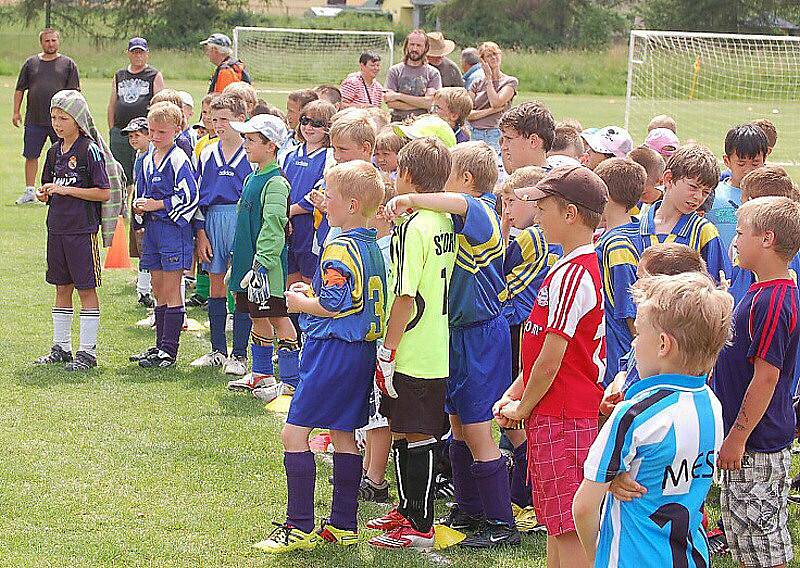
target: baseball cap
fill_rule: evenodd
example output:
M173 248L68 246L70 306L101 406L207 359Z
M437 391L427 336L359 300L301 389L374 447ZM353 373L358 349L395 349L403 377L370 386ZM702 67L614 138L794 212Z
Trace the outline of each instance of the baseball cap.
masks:
M536 201L551 195L558 195L570 203L582 206L595 213L602 213L608 200L608 190L604 181L596 174L588 168L581 166L566 166L553 170L534 187L519 188L513 191L519 199L527 201Z
M427 137L434 137L440 140L448 148L453 148L456 144L456 140L454 132L450 125L438 116L434 115L422 115L410 124L399 124L393 125L396 135L408 138L412 140Z
M627 153L633 149L633 142L628 132L623 128L616 126L607 126L593 133L582 136L591 149L596 152L622 158L626 157Z
M212 45L222 47L231 47L232 43L231 39L227 35L220 33L212 33L207 39L200 42L200 45Z
M138 117L131 120L121 131L122 132L128 133L142 130L149 131L148 121L146 117Z
M680 145L678 137L672 130L665 128L656 128L649 132L645 141L645 145L663 156L663 157L668 158L677 150Z
M275 116L267 114L262 114L251 117L247 122L241 122L231 121L230 125L234 130L243 134L250 133L260 133L278 146L282 145L288 137L287 127L281 119Z
M191 94L185 91L178 91L178 95L179 95L181 99L183 104L189 106L193 108L194 106L194 102L193 98Z
M127 50L130 52L136 50L141 50L147 52L149 51L148 44L145 38L138 37L134 37L129 40L128 46Z

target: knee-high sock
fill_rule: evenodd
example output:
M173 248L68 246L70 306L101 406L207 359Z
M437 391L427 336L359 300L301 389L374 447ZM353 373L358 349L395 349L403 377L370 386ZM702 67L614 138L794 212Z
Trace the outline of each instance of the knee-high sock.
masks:
M186 309L182 306L176 307L167 307L164 314L163 335L161 349L169 354L174 358L177 358L181 332Z
M136 288L138 293L143 295L151 293L152 288L151 285L151 275L149 271L140 269L138 272Z
M494 460L486 462L475 461L472 466L472 472L475 479L486 519L501 522L514 527L514 520L511 505L507 459L504 455Z
M304 532L309 533L314 529L314 495L316 472L316 468L313 455L309 450L302 452L284 452L284 464L287 480L287 509L286 522Z
M242 312L234 312L233 319L233 342L232 355L238 357L247 357L247 347L248 341L251 335L252 325L252 321L249 314Z
M155 321L156 325L156 347L160 349L162 348L163 341L165 314L167 309L167 305L157 305L154 310Z
M252 342L251 346L252 362L252 371L254 375L274 376L274 369L272 359L274 351L274 346L272 338L264 338L251 331Z
M416 530L422 532L429 532L433 526L434 514L434 480L435 476L434 469L434 453L436 442L433 438L417 442L408 442L408 457L407 472L403 484L404 492L407 502L406 512L405 516Z
M281 381L295 388L299 386L300 379L299 376L299 349L296 341L286 340L280 340L278 344L278 374Z
M527 471L528 467L527 454L527 441L523 441L523 443L513 449L513 456L514 462L510 480L511 502L522 508L532 505L532 489L527 482Z
M405 516L406 515L407 501L404 491L403 483L407 474L408 452L408 442L404 439L399 440L395 440L392 445L393 453L393 459L398 490L398 497L399 503L397 509L398 512Z
M473 456L465 441L452 439L449 448L449 453L452 471L452 476L456 501L461 512L476 517L483 515L483 507L478 492L478 488L472 472L472 466L474 462Z
M211 297L208 300L208 310L209 322L212 350L228 355L226 331L225 332L227 313L226 301L225 298Z
M96 347L99 324L100 312L99 308L82 308L80 314L80 350L88 353L93 356L96 356Z
M330 520L331 524L338 529L355 531L357 527L357 521L356 517L358 504L358 493L362 472L362 458L360 454L354 454L334 452L333 459L333 496Z
M73 307L65 308L53 307L51 312L53 324L53 343L60 346L66 352L71 353L72 349L71 334L71 329L73 318Z
M207 299L209 295L210 291L210 277L206 271L199 270L196 277L195 294L203 299Z

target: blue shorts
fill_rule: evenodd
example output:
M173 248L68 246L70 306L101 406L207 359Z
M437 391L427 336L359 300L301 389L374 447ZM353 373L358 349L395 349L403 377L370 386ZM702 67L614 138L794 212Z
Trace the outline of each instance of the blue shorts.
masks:
M175 271L191 269L194 252L192 227L188 225L181 227L171 221L158 218L148 215L145 221L145 228L139 265L140 269L152 271Z
M306 278L313 278L319 266L319 257L311 252L311 250L293 250L290 240L290 245L288 248L288 274L299 273Z
M23 150L22 155L27 159L34 159L39 158L48 136L52 144L59 140L52 126L41 126L30 124L25 124L24 129Z
M225 274L231 261L237 218L237 204L225 204L223 205L213 205L209 207L205 221L205 231L211 245L213 255L210 263L202 263L202 268L212 274Z
M343 431L353 431L366 425L369 417L369 398L373 388L376 359L376 342L349 342L333 338L323 339L307 338L303 345L299 364L300 382L292 399L286 422L299 427L332 429Z
M445 403L446 414L457 415L463 424L472 424L488 421L493 418L492 407L502 396L511 383L511 342L508 322L502 314L493 319L470 326L450 327L450 374L447 380L447 391Z

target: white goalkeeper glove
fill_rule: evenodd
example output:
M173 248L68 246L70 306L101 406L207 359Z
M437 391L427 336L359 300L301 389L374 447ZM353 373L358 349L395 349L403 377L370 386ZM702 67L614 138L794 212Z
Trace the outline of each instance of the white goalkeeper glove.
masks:
M397 398L398 394L394 388L393 381L396 366L395 357L396 351L385 348L381 345L377 351L377 359L376 366L375 381L380 391L384 394L392 398Z
M264 306L268 304L270 294L267 271L258 261L254 259L252 269L246 273L240 283L240 287L247 292L247 296L249 301L260 306Z

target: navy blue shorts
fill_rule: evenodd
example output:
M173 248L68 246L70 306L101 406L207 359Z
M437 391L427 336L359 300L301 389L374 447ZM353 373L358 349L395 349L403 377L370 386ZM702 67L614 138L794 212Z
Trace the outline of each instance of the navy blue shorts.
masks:
M188 225L182 227L171 221L147 216L145 223L145 230L142 242L142 250L139 265L139 269L153 271L175 271L191 269L194 253L192 228Z
M289 240L290 244L288 248L288 274L300 273L305 278L311 279L315 275L319 265L319 257L311 252L311 250L294 250Z
M349 342L334 338L324 339L307 338L303 344L299 363L300 382L292 399L286 422L299 427L332 429L343 431L353 431L366 425L369 417L369 398L373 388L376 359L376 342Z
M446 414L457 415L463 424L472 424L492 420L492 407L502 396L511 383L511 340L507 319L500 315L495 318L472 326L456 327L450 328L450 375L447 381L447 390L445 408Z
M35 159L40 157L43 148L48 136L52 144L59 140L52 126L41 126L30 124L25 124L24 129L23 151L22 155L27 159Z
M55 285L73 285L77 290L98 288L101 283L101 269L97 233L89 234L54 235L48 232L46 257L47 261L46 282Z

